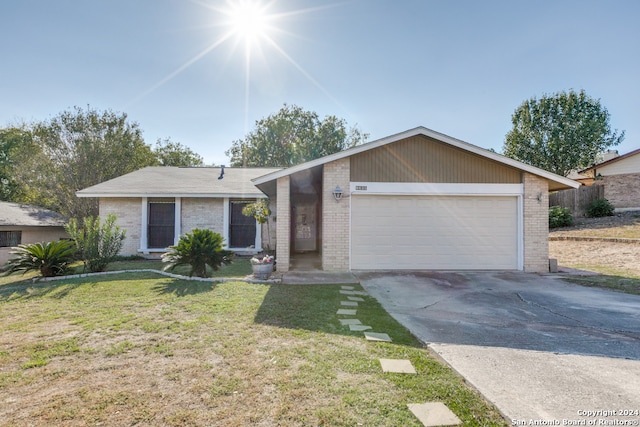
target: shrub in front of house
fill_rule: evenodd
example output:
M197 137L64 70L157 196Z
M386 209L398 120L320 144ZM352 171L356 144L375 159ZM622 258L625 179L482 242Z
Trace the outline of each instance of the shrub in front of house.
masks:
M598 217L612 216L614 213L614 208L612 204L606 199L600 199L592 201L587 210L587 216L595 218Z
M74 262L74 257L76 250L74 242L67 240L58 240L60 241L33 243L19 246L9 253L17 256L10 259L5 266L6 274L10 274L18 272L26 273L30 271L38 271L44 277L49 277L65 275L68 271L72 262Z
M207 266L216 271L223 265L230 264L232 261L233 252L222 248L223 238L220 234L208 229L196 229L189 233L182 235L177 245L168 247L168 252L163 255L162 260L166 265L163 270L168 271L172 270L180 266L189 265L191 268L188 276L208 277Z
M125 238L126 230L122 230L119 226L115 225L116 215L110 214L103 223L99 217L87 217L83 219L81 226L76 219L71 219L65 228L67 232L74 241L77 247L79 255L84 264L84 269L90 272L101 272L105 270L109 263L113 262L120 252Z
M569 226L573 223L573 218L571 213L568 208L564 208L560 206L552 206L549 210L549 228L555 228Z

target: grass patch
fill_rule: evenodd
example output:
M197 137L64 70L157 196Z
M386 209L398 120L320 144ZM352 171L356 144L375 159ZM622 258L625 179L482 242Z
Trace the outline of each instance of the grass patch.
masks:
M604 274L596 276L589 276L569 277L564 280L584 286L602 288L631 294L640 295L640 277L626 277L628 274L624 276L608 274Z
M497 410L466 385L463 379L437 359L370 296L358 305L359 320L394 337L394 343L368 343L361 334L341 325L336 314L343 298L337 285L301 286L195 282L178 280L150 273L133 273L40 283L17 281L0 285L0 402L0 417L6 425L21 424L26 418L38 425L134 425L244 425L421 426L406 404L442 400L466 425L507 426ZM383 374L378 358L408 358L417 369L418 375Z

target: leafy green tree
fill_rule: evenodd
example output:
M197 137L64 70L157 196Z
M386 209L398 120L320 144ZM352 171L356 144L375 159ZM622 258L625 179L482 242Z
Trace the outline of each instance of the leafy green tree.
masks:
M222 248L223 240L223 236L208 229L200 229L196 228L190 233L182 235L177 245L169 247L167 252L162 256L162 261L167 264L163 270L172 270L179 266L186 265L192 266L188 276L208 277L207 266L216 271L223 265L230 264L232 261L233 252Z
M297 106L289 106L285 104L277 113L256 122L256 128L243 139L234 141L231 148L224 153L231 158L231 166L256 167L288 167L338 152L364 142L368 136L355 127L348 129L345 120L339 119L334 116L327 116L322 121L315 112L306 111Z
M162 166L178 166L185 167L204 166L203 158L198 154L194 152L189 148L179 143L171 141L169 137L163 140L158 139L154 148L153 147L153 152L158 162Z
M617 130L611 132L609 112L599 101L587 96L584 90L577 93L572 90L568 92L560 92L553 95L544 95L541 99L532 98L524 102L517 108L512 116L513 129L506 135L503 151L504 155L526 163L566 177L572 170L585 168L593 164L597 154L612 146L619 144L624 138L624 130L618 135Z
M74 261L75 247L73 241L63 240L58 241L34 243L25 245L20 245L10 253L17 256L10 259L5 266L6 274L10 274L18 272L25 273L31 271L38 271L44 277L50 277L64 275L70 269L70 264Z
M15 178L20 166L24 164L26 159L40 158L42 152L33 140L33 135L25 123L18 126L0 129L0 200L15 202L30 203L36 198L37 192Z
M65 227L67 232L75 242L77 249L84 264L84 269L93 272L100 272L105 270L109 263L113 261L121 251L127 230L122 230L119 226L115 225L116 215L110 214L102 224L100 217L85 217L82 222L82 226L80 226L77 219L72 218Z
M145 144L137 123L127 121L127 114L118 114L111 111L99 111L88 108L84 110L76 106L73 110L65 111L50 120L34 124L32 128L33 141L38 147L37 155L23 160L16 170L16 180L28 188L37 189L39 193L40 205L54 210L71 217L80 218L97 214L97 200L76 198L75 192L82 189L156 163L156 159L149 145Z

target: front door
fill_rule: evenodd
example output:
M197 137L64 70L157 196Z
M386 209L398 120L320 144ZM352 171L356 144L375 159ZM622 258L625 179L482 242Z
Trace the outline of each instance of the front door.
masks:
M294 251L298 252L313 251L317 250L317 238L316 240L317 231L316 218L317 206L315 202L305 202L294 205Z

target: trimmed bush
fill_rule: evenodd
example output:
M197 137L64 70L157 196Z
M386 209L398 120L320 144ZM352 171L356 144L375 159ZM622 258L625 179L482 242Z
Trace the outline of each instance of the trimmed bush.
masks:
M7 274L19 272L25 273L31 271L39 271L43 277L50 277L64 275L69 270L70 264L74 261L74 257L76 250L74 242L66 240L59 240L59 241L35 243L23 245L19 245L15 250L9 253L16 255L16 257L9 260L5 267Z
M614 208L612 204L606 199L599 199L592 202L587 209L587 217L599 217L612 216L614 213Z
M163 270L172 270L181 265L190 265L191 269L189 273L189 276L208 277L207 266L216 271L223 265L230 264L232 261L233 252L222 249L223 237L219 234L207 229L196 229L189 233L182 235L177 245L168 247L168 252L163 255L162 260L166 265Z
M552 206L549 210L549 228L555 228L562 227L571 225L573 222L573 218L569 209L558 206Z

